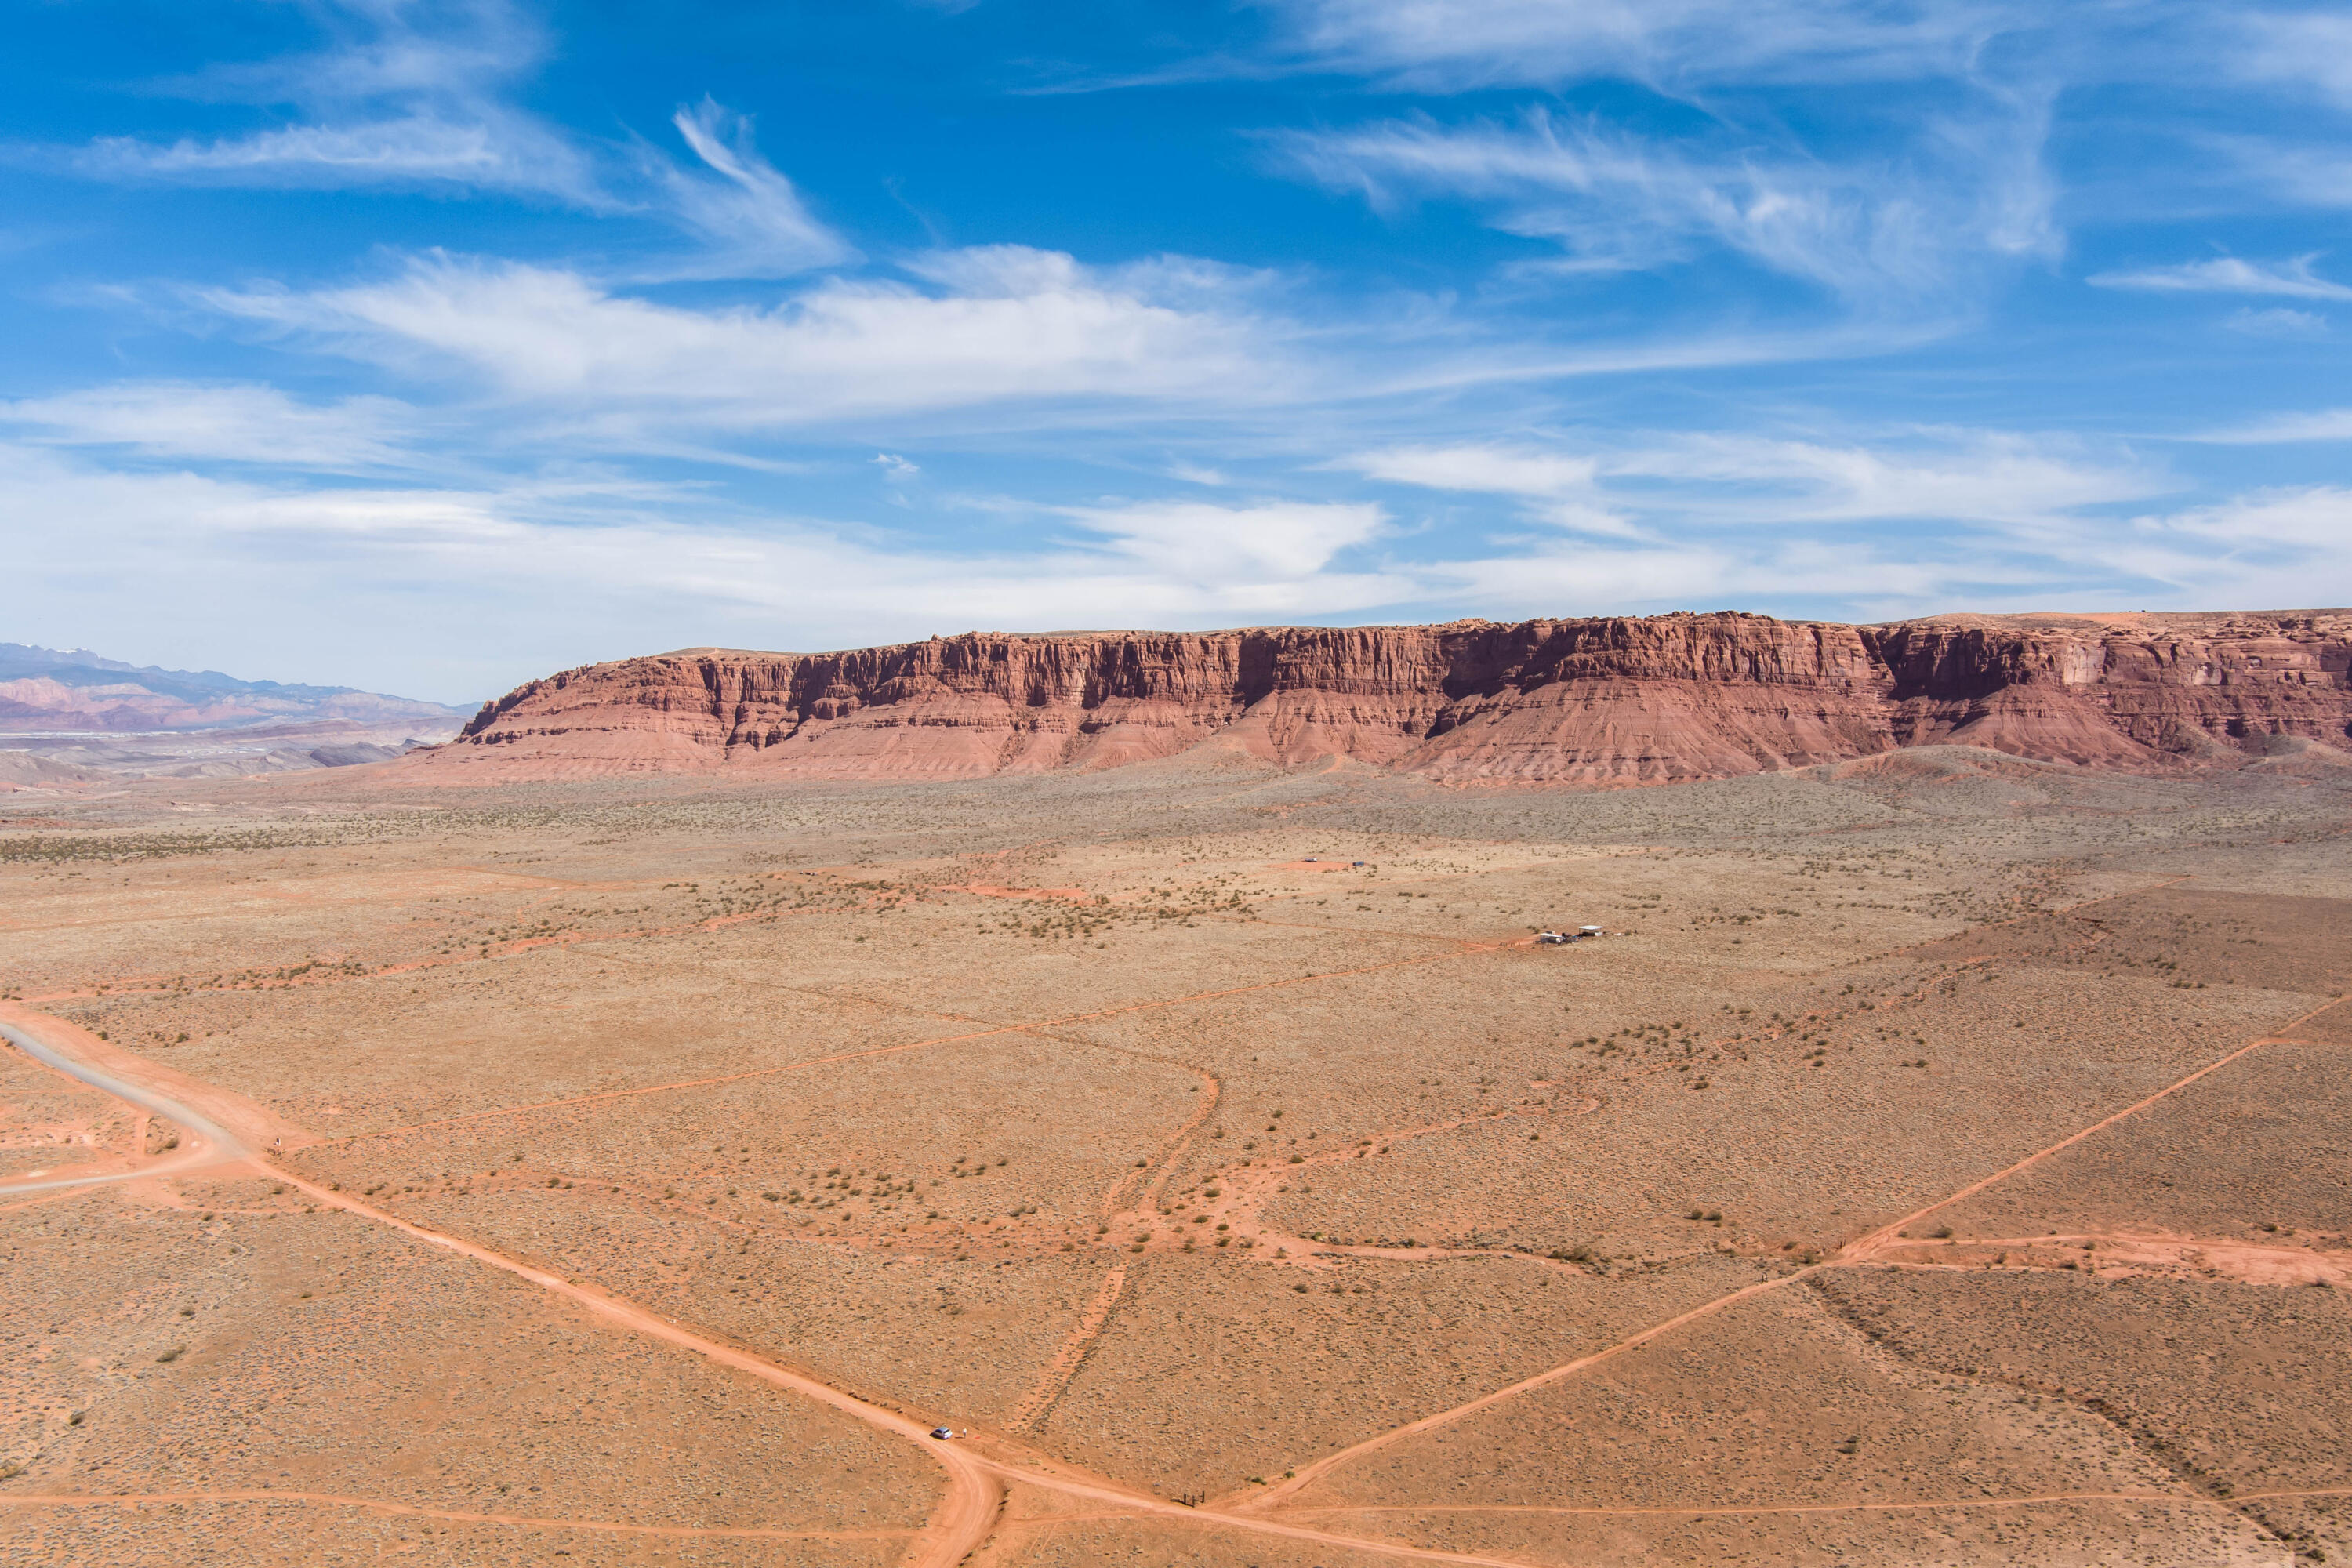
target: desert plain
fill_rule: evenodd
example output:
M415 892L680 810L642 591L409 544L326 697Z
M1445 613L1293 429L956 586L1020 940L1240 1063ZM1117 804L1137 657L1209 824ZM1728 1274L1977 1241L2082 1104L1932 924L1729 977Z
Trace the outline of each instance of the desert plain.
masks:
M1233 1564L2283 1564L2352 1557L2352 770L2310 749L2221 770L2141 775L1939 744L1847 763L1649 789L1462 788L1342 762L1305 769L1199 753L1101 772L923 783L604 779L418 790L370 767L259 781L181 780L0 804L0 1019L19 1047L0 1057L0 1556L52 1563Z

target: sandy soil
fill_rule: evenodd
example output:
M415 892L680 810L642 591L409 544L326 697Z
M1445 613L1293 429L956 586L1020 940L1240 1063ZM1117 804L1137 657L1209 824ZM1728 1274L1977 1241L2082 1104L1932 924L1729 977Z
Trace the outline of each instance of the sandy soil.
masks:
M32 1560L133 1563L363 1561L994 1564L2317 1563L2352 1553L2352 1326L2351 786L2331 775L2126 778L1949 750L1901 770L1832 768L1647 791L1451 790L1361 773L1157 764L1111 774L897 787L594 784L373 794L368 771L43 801L17 795L0 827L0 1011L67 1065L0 1055L0 1542ZM1591 923L1606 936L1554 949L1534 931Z

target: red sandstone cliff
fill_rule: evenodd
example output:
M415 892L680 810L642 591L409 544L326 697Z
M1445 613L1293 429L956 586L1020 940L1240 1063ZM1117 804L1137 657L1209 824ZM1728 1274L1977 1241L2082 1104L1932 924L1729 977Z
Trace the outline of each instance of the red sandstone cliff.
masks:
M1910 745L1945 742L2090 765L2157 768L2258 751L2284 736L2345 747L2352 729L2352 612L1942 618L1875 626L1789 622L1738 614L1351 628L1292 627L1212 633L976 634L816 656L697 649L583 668L530 682L485 708L456 742L397 765L415 777L459 782L655 773L821 778L946 777L1124 765L1214 742L1286 764L1338 755L1452 781L1672 782L1849 760Z

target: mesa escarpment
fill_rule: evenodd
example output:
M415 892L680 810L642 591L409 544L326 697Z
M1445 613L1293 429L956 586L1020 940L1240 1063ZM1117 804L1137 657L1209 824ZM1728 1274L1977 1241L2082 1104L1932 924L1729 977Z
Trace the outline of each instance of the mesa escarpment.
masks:
M2288 745L2342 747L2352 729L2352 611L2200 615L1956 616L1879 626L1792 622L1738 613L1345 628L1285 627L1208 633L971 634L897 646L809 655L698 649L593 665L530 682L484 708L453 743L399 764L414 777L473 781L679 773L806 778L953 777L1125 765L1211 744L1286 765L1339 757L1454 782L1666 783L1841 762L1926 743L1967 743L2044 761L2154 769L2243 758Z

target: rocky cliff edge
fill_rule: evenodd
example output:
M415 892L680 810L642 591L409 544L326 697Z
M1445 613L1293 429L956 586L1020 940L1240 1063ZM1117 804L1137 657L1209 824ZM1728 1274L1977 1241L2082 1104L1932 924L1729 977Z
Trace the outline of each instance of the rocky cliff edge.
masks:
M779 779L949 778L1124 765L1212 746L1289 766L1338 757L1452 782L1666 783L1843 762L1933 742L1974 745L2043 761L2150 772L2208 765L2294 749L2329 760L2352 744L2352 610L1949 617L1874 626L1795 622L1737 613L1343 628L1281 627L1205 633L969 634L890 647L806 655L697 649L588 666L530 682L485 707L456 741L394 765L415 782L476 783L674 773Z

